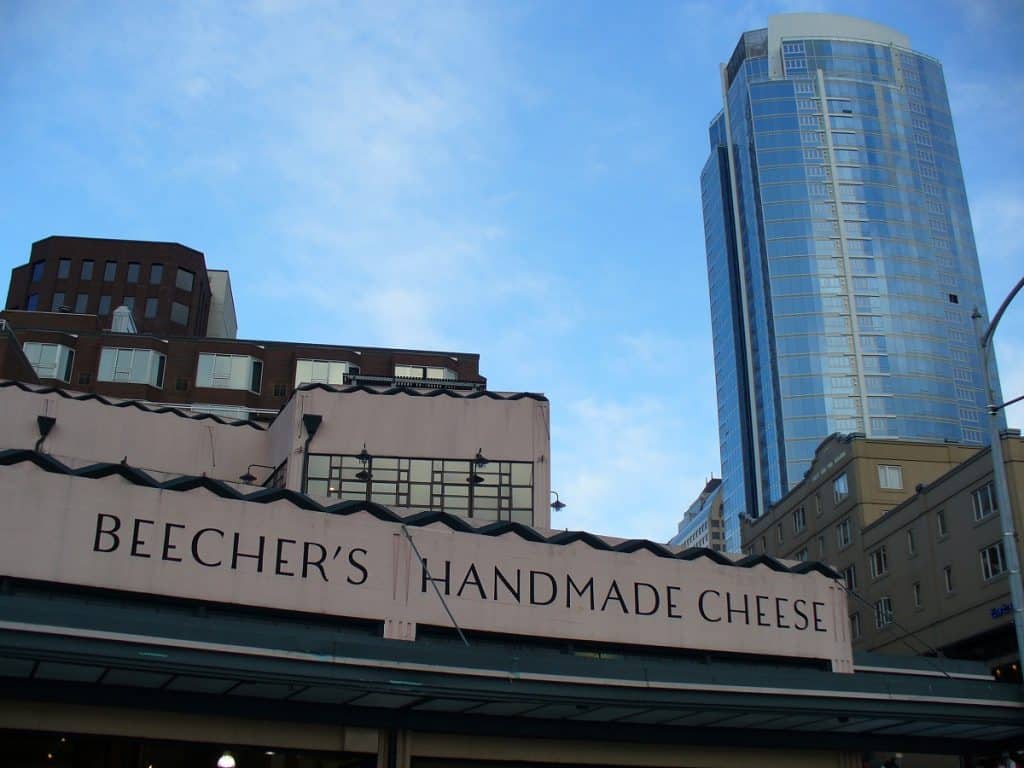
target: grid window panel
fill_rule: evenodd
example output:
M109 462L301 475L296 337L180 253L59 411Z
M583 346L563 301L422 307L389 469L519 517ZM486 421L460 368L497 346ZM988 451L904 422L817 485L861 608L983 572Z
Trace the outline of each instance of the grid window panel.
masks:
M307 486L344 500L371 500L385 505L444 511L485 520L512 520L532 524L533 516L532 463L493 461L481 466L470 460L372 456L364 463L355 455L310 455Z

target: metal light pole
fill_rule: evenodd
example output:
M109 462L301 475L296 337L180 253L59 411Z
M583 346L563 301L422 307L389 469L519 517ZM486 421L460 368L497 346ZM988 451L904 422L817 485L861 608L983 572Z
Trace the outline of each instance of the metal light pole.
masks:
M1011 402L998 403L992 384L989 365L992 336L1007 307L1024 286L1023 276L999 307L986 329L981 328L982 317L976 306L972 314L982 358L982 365L987 401L993 470L993 478L999 510L1003 547L1008 574L1013 612L1013 619L1018 651L1018 663L1024 663L1024 587L1022 583L1014 518L1010 503L999 425L999 411L1007 405L1020 399L1016 398Z

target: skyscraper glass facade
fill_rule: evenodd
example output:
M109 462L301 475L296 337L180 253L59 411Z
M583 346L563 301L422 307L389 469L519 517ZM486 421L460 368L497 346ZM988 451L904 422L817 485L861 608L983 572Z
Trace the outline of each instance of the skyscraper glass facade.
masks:
M820 442L833 432L860 432L872 437L944 440L981 444L984 439L983 380L971 323L972 308L985 309L980 273L943 73L938 61L913 51L900 33L867 22L819 13L771 16L768 29L745 33L722 73L723 108L710 127L711 153L701 178L715 355L727 549L739 550L739 514L757 515L802 479Z

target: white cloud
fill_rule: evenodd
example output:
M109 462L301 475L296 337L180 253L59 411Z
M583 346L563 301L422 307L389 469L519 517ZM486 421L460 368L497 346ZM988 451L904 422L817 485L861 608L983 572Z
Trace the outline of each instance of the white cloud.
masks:
M665 542L674 534L677 521L719 463L716 437L692 410L680 407L682 403L653 397L637 397L618 399L589 397L560 405L561 414L554 414L552 484L568 507L552 516L553 528L581 529L614 536L647 538Z

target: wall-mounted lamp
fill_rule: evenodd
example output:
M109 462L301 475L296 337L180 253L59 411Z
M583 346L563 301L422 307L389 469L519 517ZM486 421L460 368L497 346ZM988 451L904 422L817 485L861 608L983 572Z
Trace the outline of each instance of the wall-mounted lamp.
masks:
M37 418L37 425L40 436L35 445L36 453L40 450L41 445L52 429L56 422L56 417L39 415Z
M253 483L257 478L251 472L252 468L256 467L269 469L275 472L277 468L272 466L253 463L248 465L246 472L238 478L243 482L247 484Z
M565 508L567 505L560 501L559 494L553 490L549 492L554 495L555 499L550 505L551 509L558 512Z
M355 476L360 481L366 482L372 479L372 456L367 450L365 442L364 443L361 452L355 457L359 460L363 467Z
M467 477L467 481L471 486L480 484L485 482L484 478L476 473L476 469L481 468L490 463L490 460L485 457L482 453L482 449L478 449L477 453L471 463L471 474Z

